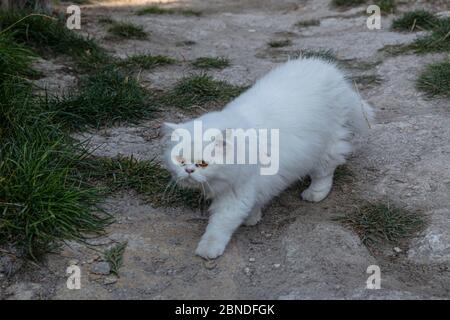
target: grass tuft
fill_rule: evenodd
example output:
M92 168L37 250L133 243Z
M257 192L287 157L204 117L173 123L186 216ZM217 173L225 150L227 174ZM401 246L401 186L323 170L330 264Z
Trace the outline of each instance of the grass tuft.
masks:
M222 69L227 67L230 65L230 61L226 58L220 57L200 57L193 61L192 64L195 68L202 69Z
M84 146L73 141L54 121L54 114L46 110L52 109L51 102L33 96L31 87L27 82L5 81L0 86L0 150L1 157L0 166L0 243L9 242L22 249L27 256L37 260L41 254L56 247L61 241L70 240L84 241L86 234L99 234L112 219L103 215L97 204L101 196L101 192L78 177L76 166L84 162L87 152Z
M123 242L116 245L108 249L104 252L104 260L109 263L110 267L111 267L111 271L114 275L118 276L118 274L119 270L123 263L123 255L125 251L127 244L127 242Z
M339 61L335 54L331 49L315 49L317 50L311 49L305 49L298 51L294 56L294 57L307 59L314 58L324 60L330 62L335 62Z
M190 108L194 106L204 106L207 104L219 104L226 103L233 98L239 95L245 88L232 85L226 82L214 80L212 77L206 74L187 76L180 80L171 91L162 98L164 104L170 105L182 108Z
M428 65L418 78L416 84L417 88L425 92L430 96L437 96L450 97L450 60L440 62Z
M386 13L392 13L396 10L396 5L395 0L379 0L371 2L367 0L332 0L332 5L336 7L347 8L364 4L371 3L369 4L374 4L380 7L381 12Z
M386 13L394 13L396 8L396 4L394 0L379 0L374 3L380 7L381 12Z
M137 80L133 77L126 75L114 68L105 68L105 69L82 79L79 91L74 91L69 93L62 97L58 97L52 98L52 112L55 112L55 119L70 129L80 129L84 127L98 127L106 125L111 125L126 122L133 122L144 119L150 118L154 109L151 105L153 101L151 95L138 85Z
M113 22L108 29L108 32L112 35L116 36L117 37L129 39L136 39L141 40L146 39L148 35L147 34L142 26L140 26L127 22Z
M20 78L33 75L36 73L31 68L31 64L34 60L34 56L32 52L22 45L20 45L11 40L10 37L0 35L0 83L8 78L14 77L18 77Z
M366 0L332 0L331 4L337 7L349 7L364 4Z
M132 68L136 68L148 70L162 65L168 65L176 63L176 60L170 57L159 55L154 56L150 55L142 54L134 55L120 61L116 65L120 67Z
M113 24L114 22L114 20L112 18L105 16L98 18L98 22L101 24Z
M345 215L336 219L336 220L353 229L359 236L364 244L370 246L385 242L392 244L396 244L401 241L409 238L422 229L425 223L423 216L417 213L394 207L390 204L378 203L374 204L370 203L356 209L354 212Z
M15 42L21 45L26 45L30 46L40 54L45 55L51 53L68 55L76 61L81 66L91 69L96 65L103 62L107 59L107 55L104 49L100 48L92 39L85 38L68 29L65 25L65 21L58 18L40 15L34 15L27 11L16 11L0 11L0 29L6 34Z
M320 20L314 19L310 19L312 20L306 20L300 21L296 23L295 24L296 27L302 27L300 28L314 26L319 26L320 24Z
M405 13L399 18L395 19L392 24L392 29L397 30L411 31L418 30L429 30L433 28L437 24L439 19L433 13L423 10L418 10Z
M153 14L157 15L168 14L178 14L188 16L197 16L197 17L202 15L202 12L197 10L190 9L170 8L163 8L156 5L151 5L137 11L136 14L139 15L149 15Z
M274 40L269 42L268 45L273 48L277 48L284 47L288 46L292 44L292 41L288 39L283 39L285 40Z
M194 190L180 188L173 183L171 175L168 171L152 160L145 160L139 161L132 157L103 158L98 157L89 159L89 163L83 165L80 170L84 173L86 178L93 181L98 181L106 186L110 192L114 192L122 190L133 190L141 194L150 202L156 206L162 206L187 205L193 208L199 207L202 199L200 193Z
M422 37L418 38L411 46L413 50L417 53L423 54L431 52L445 52L450 51L450 17L448 18L440 19L432 29L431 33Z

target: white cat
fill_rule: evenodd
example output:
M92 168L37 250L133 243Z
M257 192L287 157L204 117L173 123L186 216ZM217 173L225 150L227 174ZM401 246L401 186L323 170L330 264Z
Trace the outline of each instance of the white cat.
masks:
M261 175L258 164L254 165L243 164L237 165L209 163L198 154L192 160L173 154L174 141L168 144L166 154L166 163L176 181L185 186L202 189L212 201L210 209L211 214L208 226L197 247L196 254L207 259L214 259L222 254L233 233L241 224L254 225L261 219L261 210L264 205L293 183L306 176L311 176L311 185L301 195L304 200L315 202L323 200L330 193L335 168L344 163L352 148L349 139L353 133L366 133L373 115L371 107L363 101L339 69L330 62L312 58L292 60L274 69L256 83L249 89L231 102L222 111L205 114L194 120L201 121L204 129L217 128L223 131L230 128L279 129L279 166L278 173L274 175ZM180 128L186 129L193 134L193 120L182 124L165 123L166 134ZM217 136L217 143L223 145L225 154L229 145L227 135L223 141Z

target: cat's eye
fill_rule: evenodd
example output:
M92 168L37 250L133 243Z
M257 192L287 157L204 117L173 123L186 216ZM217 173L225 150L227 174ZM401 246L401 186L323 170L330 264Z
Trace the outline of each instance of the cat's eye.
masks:
M177 156L176 159L180 164L184 165L185 163L185 159L179 156Z
M203 168L208 166L208 163L203 160L199 161L201 162L196 163L196 167L201 167Z

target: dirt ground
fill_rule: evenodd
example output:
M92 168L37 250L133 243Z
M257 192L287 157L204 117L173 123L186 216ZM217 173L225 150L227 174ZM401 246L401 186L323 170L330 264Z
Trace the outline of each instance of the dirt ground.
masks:
M424 65L450 57L449 53L420 55L406 54L393 57L377 51L387 45L409 43L421 33L400 33L389 30L393 15L382 15L382 30L369 30L366 26L367 17L362 6L343 11L329 7L329 0L247 0L187 0L170 3L174 7L180 6L198 9L204 12L203 16L163 15L138 16L132 13L140 7L122 1L82 6L82 32L91 36L116 55L122 57L136 53L164 54L182 61L174 65L164 66L140 74L141 83L148 88L168 89L180 78L194 71L188 62L201 56L224 56L230 58L231 66L222 70L209 72L214 78L241 85L249 85L300 49L332 49L347 66L347 72L356 79L379 79L375 83L360 81L360 94L373 105L378 117L367 138L356 141L356 149L348 164L352 177L336 183L330 196L323 203L311 204L300 200L300 188L296 185L285 192L264 210L263 220L256 227L242 227L237 231L223 256L212 262L206 262L193 253L207 222L207 216L187 208L154 208L136 193L120 193L106 200L105 209L117 218L106 237L94 240L99 252L71 242L59 253L49 255L43 265L27 267L2 283L0 294L6 299L333 299L449 299L450 293L450 102L444 99L429 99L415 89L414 82ZM366 200L392 201L427 215L428 225L420 235L397 248L387 246L374 252L367 249L356 234L332 219ZM115 127L79 134L91 139L95 154L106 156L133 155L140 159L159 157L161 153L158 131L162 120L180 121L190 116L179 110L171 110L160 114L157 119L132 126ZM147 40L114 40L107 37L105 26L97 21L103 15L119 21L129 21L143 26L150 36ZM128 242L119 276L94 274L93 270L103 249L118 241ZM54 90L61 90L75 84L77 76L60 60L39 62L48 76L38 81ZM402 12L421 7L442 13L450 9L449 1L403 1L397 11ZM81 290L68 290L66 269L72 263L81 267ZM366 290L368 265L381 266L381 290ZM290 39L293 44L282 48L269 48L268 41ZM299 28L295 22L319 18L321 25Z

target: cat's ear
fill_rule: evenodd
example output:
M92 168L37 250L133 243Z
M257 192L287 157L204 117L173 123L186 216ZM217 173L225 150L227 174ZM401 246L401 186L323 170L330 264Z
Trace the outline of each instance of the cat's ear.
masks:
M161 128L162 131L164 135L170 134L175 130L180 127L178 125L178 124L168 122L164 122Z

